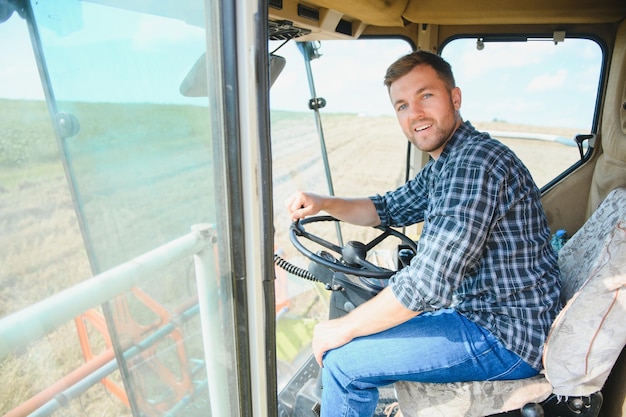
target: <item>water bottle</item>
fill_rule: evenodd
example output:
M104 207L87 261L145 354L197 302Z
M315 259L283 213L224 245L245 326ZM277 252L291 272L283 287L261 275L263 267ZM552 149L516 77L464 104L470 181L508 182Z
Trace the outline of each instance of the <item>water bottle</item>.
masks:
M567 235L565 230L563 229L559 229L552 235L551 242L552 248L557 254L566 242L567 240Z

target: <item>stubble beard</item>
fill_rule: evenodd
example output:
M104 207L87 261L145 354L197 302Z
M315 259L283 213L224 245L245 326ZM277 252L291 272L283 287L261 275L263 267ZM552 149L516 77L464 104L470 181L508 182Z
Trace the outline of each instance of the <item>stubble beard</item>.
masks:
M420 139L418 132L411 131L411 135L409 137L409 141L421 151L424 152L429 153L443 148L461 124L462 120L459 112L455 111L452 119L449 128L445 129L435 121L431 121L432 125L430 129L435 129L428 136Z
M436 130L427 137L423 138L419 138L418 132L413 132L409 140L413 145L417 147L420 151L429 153L438 149L445 145L452 135L454 130L448 131L444 131L441 127L434 125L430 128Z

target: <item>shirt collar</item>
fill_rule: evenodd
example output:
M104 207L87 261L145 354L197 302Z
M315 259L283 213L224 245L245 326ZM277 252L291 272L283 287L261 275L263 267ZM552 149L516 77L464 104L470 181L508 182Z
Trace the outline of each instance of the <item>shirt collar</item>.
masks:
M432 161L432 172L436 174L445 164L447 160L449 155L456 145L462 143L466 139L470 137L472 132L476 130L469 121L464 121L455 131L450 139L446 144L442 152L439 157L436 161Z

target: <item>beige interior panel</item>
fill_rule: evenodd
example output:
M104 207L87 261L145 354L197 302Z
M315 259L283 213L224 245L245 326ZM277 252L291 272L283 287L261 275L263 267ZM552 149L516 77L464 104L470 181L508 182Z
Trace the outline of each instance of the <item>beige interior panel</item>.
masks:
M319 6L335 10L371 25L384 26L390 26L403 27L402 14L407 6L408 0L365 0L353 1L321 0L315 0L314 3Z
M611 22L619 21L626 13L626 3L622 0L557 0L553 1L537 0L528 0L524 2L513 2L506 0L462 0L452 1L430 0L411 0L404 12L404 18L410 21L438 24L494 24L554 23Z
M607 91L600 130L600 134L603 152L598 159L593 178L588 207L588 214L594 210L612 189L626 186L626 108L625 110L626 100L626 20L619 27L611 61L607 86Z
M553 188L542 196L542 202L548 221L551 231L554 232L559 229L565 229L570 236L582 226L587 218L586 203L589 198L589 194L594 168L594 160L592 159L579 168L559 183L557 187Z
M626 18L626 0L556 0L548 2L544 0L528 0L522 3L505 0L344 0L282 0L281 7L269 7L269 15L271 19L285 19L295 22L300 26L312 29L319 38L332 37L347 37L336 32L334 25L341 19L355 23L357 27L349 37L355 37L369 26L402 28L411 23L445 25L481 25L568 24L616 23ZM313 19L298 12L300 6L317 11L319 19Z

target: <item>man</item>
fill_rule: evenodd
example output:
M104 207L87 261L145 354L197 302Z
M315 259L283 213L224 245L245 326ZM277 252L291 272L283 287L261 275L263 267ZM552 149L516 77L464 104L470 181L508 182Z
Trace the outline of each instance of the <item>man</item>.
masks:
M440 383L476 380L517 379L533 376L541 369L542 347L549 328L559 309L559 275L556 257L550 245L550 235L538 190L525 166L507 147L463 121L460 114L461 92L455 83L450 65L437 55L420 50L400 58L388 68L385 79L391 101L404 134L413 145L430 155L431 160L416 177L396 190L367 198L337 198L299 192L287 203L293 220L324 211L346 222L366 226L402 226L424 221L423 230L418 243L418 250L410 265L396 273L378 295L343 317L319 323L314 330L313 349L316 360L322 367L322 417L372 416L378 400L378 387L404 380Z

